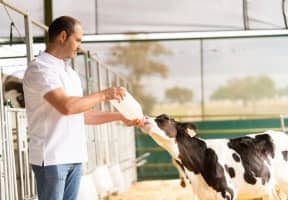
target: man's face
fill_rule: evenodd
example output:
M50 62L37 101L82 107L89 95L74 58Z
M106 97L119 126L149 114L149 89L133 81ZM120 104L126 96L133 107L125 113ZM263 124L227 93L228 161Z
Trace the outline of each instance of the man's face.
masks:
M78 50L79 51L82 39L83 32L82 28L80 24L76 24L74 28L74 33L71 34L65 41L63 45L63 50L65 53L65 58L74 58L77 54Z

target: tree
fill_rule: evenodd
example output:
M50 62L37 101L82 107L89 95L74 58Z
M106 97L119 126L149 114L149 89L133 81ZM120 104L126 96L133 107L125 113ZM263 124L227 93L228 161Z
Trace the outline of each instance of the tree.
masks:
M123 70L125 70L126 74L129 79L131 83L133 94L142 106L143 110L146 114L150 114L154 105L156 101L154 97L150 95L144 94L143 86L141 83L142 78L145 76L155 75L159 75L165 79L168 75L168 67L163 63L156 60L157 57L162 56L169 56L173 54L168 50L161 44L156 42L149 42L133 43L135 42L124 45L120 44L111 48L110 51L111 56L109 58L107 62L109 65L119 67Z
M178 87L176 85L175 87L168 89L165 91L165 95L167 99L171 102L175 102L184 103L191 101L193 97L193 93L190 89Z
M254 77L250 76L240 79L234 79L228 80L226 85L222 86L221 86L211 95L210 99L215 100L227 99L230 100L242 100L245 105L248 101L253 101L265 98L269 98L274 97L277 93L277 91L275 87L274 81L267 76L262 75L264 76Z

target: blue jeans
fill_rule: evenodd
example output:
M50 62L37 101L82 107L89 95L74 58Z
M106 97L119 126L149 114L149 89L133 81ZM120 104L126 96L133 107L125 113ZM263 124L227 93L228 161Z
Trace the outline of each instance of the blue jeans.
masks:
M77 200L77 196L78 194L81 176L81 172L82 164L80 163L76 163L74 164L65 164L46 166L42 166L32 165L32 168L35 175L37 188L38 198L40 200Z

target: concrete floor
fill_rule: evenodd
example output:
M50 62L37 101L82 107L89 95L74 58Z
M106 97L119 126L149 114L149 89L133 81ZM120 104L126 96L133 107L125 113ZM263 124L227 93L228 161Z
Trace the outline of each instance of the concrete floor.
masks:
M182 188L180 185L180 180L157 180L153 181L149 181L137 182L132 185L127 192L122 193L117 195L110 196L108 200L189 200L193 199L193 195L190 187Z

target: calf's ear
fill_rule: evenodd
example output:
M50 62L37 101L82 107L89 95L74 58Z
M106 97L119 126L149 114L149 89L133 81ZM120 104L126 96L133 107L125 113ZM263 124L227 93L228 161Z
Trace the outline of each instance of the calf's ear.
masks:
M186 127L196 131L197 129L196 125L192 123L187 123Z
M194 129L186 128L186 130L187 132L190 137L194 137L196 134L196 133Z

